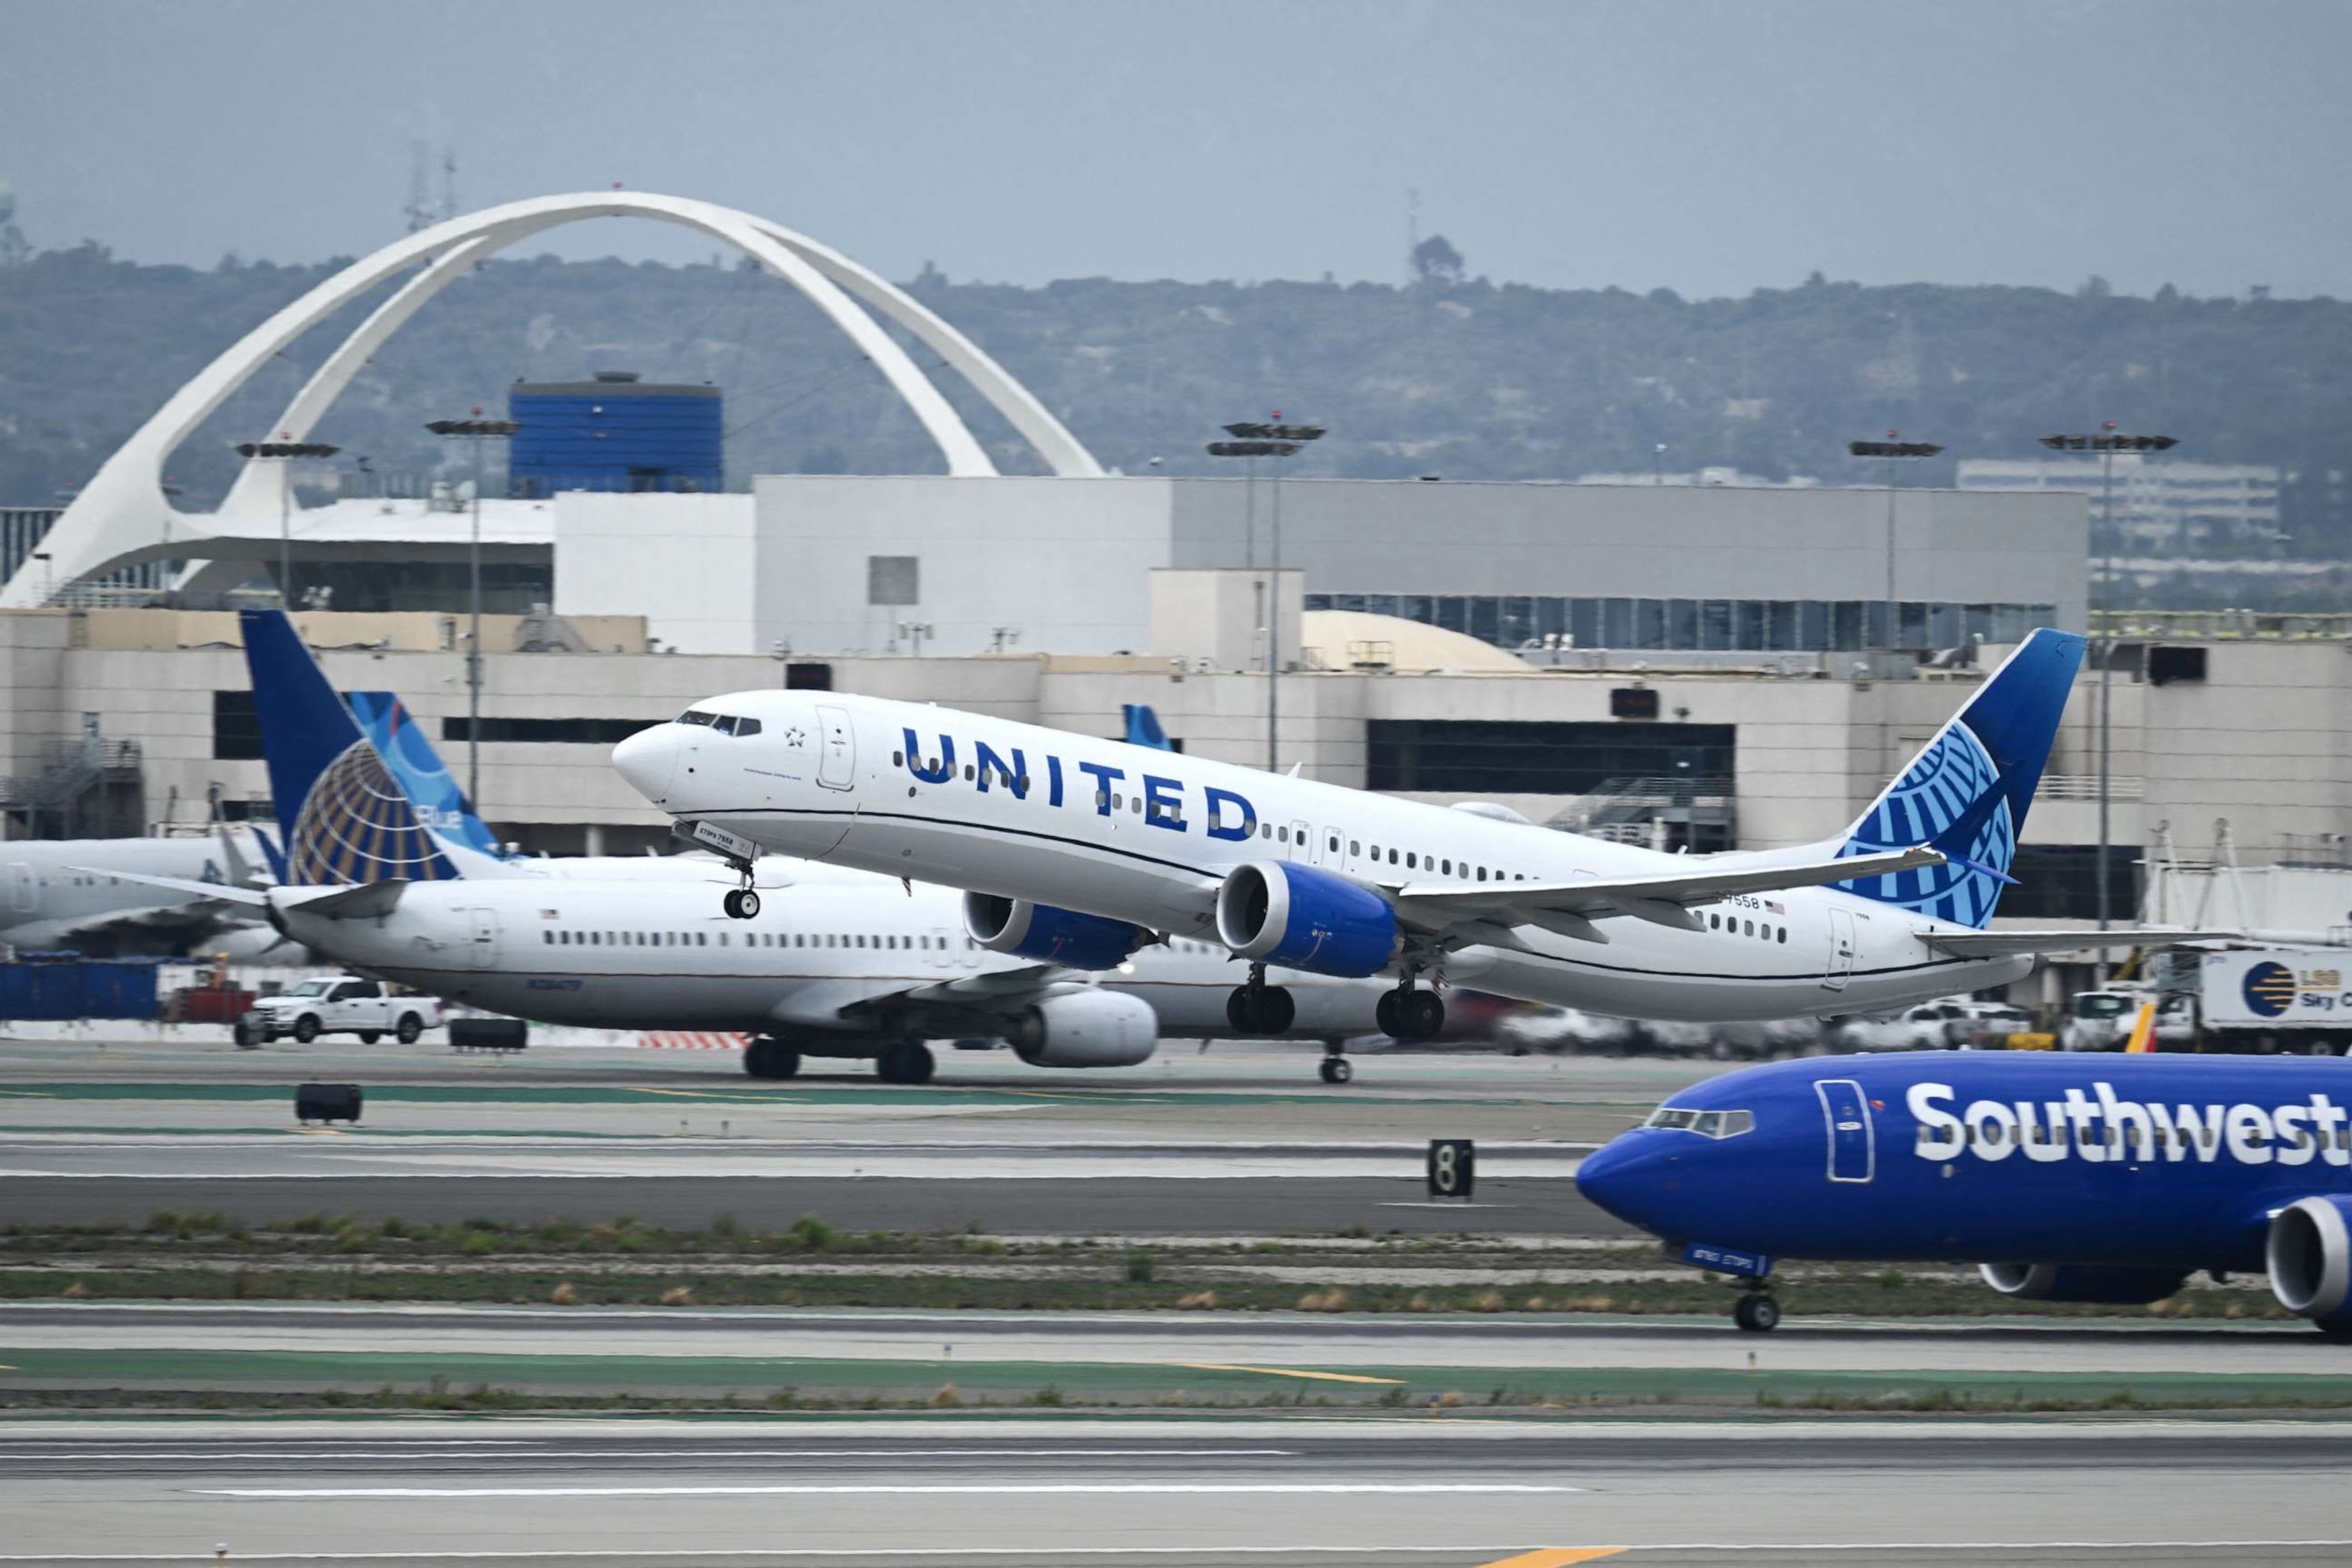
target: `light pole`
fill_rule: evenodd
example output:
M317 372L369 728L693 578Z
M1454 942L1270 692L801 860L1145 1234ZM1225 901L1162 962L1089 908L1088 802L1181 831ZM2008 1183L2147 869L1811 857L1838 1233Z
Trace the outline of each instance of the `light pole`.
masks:
M1280 661L1280 625L1279 574L1281 566L1280 501L1280 468L1274 469L1270 530L1270 571L1268 590L1266 657L1267 688L1267 771L1278 772L1278 682ZM1326 434L1324 427L1277 423L1239 422L1223 426L1233 440L1210 443L1205 449L1212 457L1248 458L1254 470L1255 458L1285 458ZM1277 422L1282 416L1277 409L1271 417Z
M468 555L470 622L467 654L468 723L467 758L468 763L467 801L478 812L480 808L478 774L480 719L479 701L482 679L480 521L483 482L483 440L511 437L520 427L513 420L483 418L478 406L467 419L429 421L425 428L439 437L467 438L471 443L474 475Z
M1883 458L1887 462L1887 495L1885 566L1885 646L1891 653L1899 646L1899 613L1896 577L1896 499L1901 462L1933 458L1944 449L1939 444L1900 441L1898 430L1889 429L1884 440L1860 440L1849 442L1849 453L1853 457Z
M2161 452L2179 444L2176 438L2164 436L2137 436L2119 433L2115 422L2107 420L2095 435L2045 435L2039 443L2053 451L2087 451L2100 454L2103 468L2102 516L2105 530L2101 592L2101 634L2092 641L2099 662L2098 745L2098 837L2095 864L2097 928L2104 931L2110 926L2109 858L2111 796L2111 723L2116 544L2118 531L2113 511L2113 461L2116 452ZM2107 980L2107 952L2101 948L2096 969L2096 984L2103 989Z
M234 449L246 458L264 458L282 460L286 465L279 477L281 531L278 578L281 607L290 611L295 605L290 572L290 519L292 490L292 461L304 457L328 458L341 450L334 444L282 439L276 441L237 443Z

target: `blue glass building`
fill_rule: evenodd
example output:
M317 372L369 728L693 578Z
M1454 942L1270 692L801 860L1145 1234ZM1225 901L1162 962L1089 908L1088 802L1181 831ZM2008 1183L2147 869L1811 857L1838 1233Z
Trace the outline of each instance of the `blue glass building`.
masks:
M519 497L541 497L567 489L624 492L718 491L724 488L723 396L716 385L647 384L630 372L603 371L588 383L514 384L509 392L509 416L519 426L511 444L510 490Z

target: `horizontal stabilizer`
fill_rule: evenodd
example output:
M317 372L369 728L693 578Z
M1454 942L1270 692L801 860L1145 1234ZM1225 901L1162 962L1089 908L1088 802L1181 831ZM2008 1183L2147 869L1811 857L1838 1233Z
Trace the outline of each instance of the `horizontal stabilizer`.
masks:
M1981 957L2140 948L2159 948L2189 943L2246 940L2244 931L2116 928L2102 931L2095 930L2008 930L1925 932L1925 940L1932 946L1958 957Z
M1864 876L1890 875L1942 865L1946 858L1934 848L1919 847L1793 864L1692 871L1625 879L1492 884L1474 888L1403 886L1393 892L1400 913L1418 924L1479 919L1504 924L1539 923L1538 916L1562 914L1594 919L1618 915L1654 918L1660 910L1680 910L1738 895L1825 885Z
M196 879L144 874L115 868L68 867L72 870L184 892L203 899L257 907L267 906L267 896L256 889Z
M405 879L393 879L324 889L310 897L290 896L282 899L279 907L287 912L336 920L377 918L393 913L410 882Z

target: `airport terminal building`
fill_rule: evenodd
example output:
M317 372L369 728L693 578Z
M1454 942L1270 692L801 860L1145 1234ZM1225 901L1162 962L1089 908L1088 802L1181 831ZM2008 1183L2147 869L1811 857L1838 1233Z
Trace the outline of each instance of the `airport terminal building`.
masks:
M233 607L278 603L281 551L298 585L346 586L300 621L339 689L397 691L457 767L478 746L482 815L528 848L562 853L667 845L667 826L607 766L613 742L714 692L783 684L937 702L1111 736L1127 704L1150 703L1186 751L1435 801L1498 799L1540 823L1696 851L1799 844L1839 834L2029 627L2088 625L2087 497L2063 488L1919 489L1276 479L1270 461L1226 479L1115 474L950 324L836 251L751 215L632 192L517 203L407 237L294 302L201 374L106 464L61 516L12 515L0 608L0 802L15 836L184 829L268 808ZM287 406L278 426L299 442L373 347L486 245L611 213L688 224L744 247L834 315L938 441L943 473L902 476L761 475L724 487L718 391L601 379L519 388L511 414L552 422L478 511L487 602L479 734L467 719L466 567L477 517L468 499L436 492L293 505L287 462L256 455L215 513L182 512L159 484L163 461L200 418L295 336L387 278L409 277ZM2106 760L2112 909L2132 910L2141 858L2196 857L2224 839L2247 864L2341 862L2352 818L2352 628L2324 616L2264 626L2221 617L2116 631ZM2094 671L2084 676L2030 820L2006 916L2083 920L2094 912L2101 769ZM875 315L914 337L992 405L1049 473L1008 476Z

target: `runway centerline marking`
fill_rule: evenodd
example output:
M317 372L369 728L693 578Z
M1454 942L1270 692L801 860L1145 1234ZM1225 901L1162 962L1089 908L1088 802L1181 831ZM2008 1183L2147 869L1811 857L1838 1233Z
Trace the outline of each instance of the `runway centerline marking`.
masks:
M1178 1362L1167 1364L1188 1370L1252 1373L1282 1377L1364 1384L1398 1385L1406 1381L1394 1378L1311 1370L1223 1363L1201 1363Z
M1032 1495L1560 1495L1580 1492L1585 1489L1553 1485L1502 1483L1193 1483L1173 1482L1104 1483L1009 1483L919 1484L892 1483L819 1485L278 1489L191 1489L191 1495L260 1500L604 1498L775 1496L957 1495L1000 1496Z

